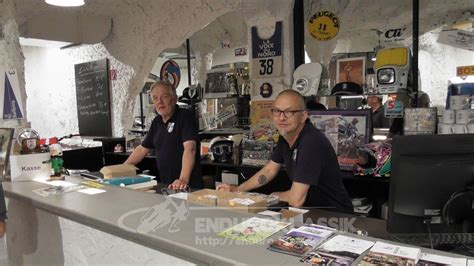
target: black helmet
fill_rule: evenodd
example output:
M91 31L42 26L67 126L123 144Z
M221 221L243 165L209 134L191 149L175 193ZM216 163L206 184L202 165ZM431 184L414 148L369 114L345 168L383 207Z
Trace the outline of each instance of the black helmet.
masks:
M211 156L211 160L218 162L228 162L232 161L233 149L233 141L227 138L221 137L216 137L211 140L209 147L210 152Z

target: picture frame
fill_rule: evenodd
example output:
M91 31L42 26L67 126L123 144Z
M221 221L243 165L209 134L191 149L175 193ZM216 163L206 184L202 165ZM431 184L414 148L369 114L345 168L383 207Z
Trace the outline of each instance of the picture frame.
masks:
M10 154L13 140L14 130L13 128L0 128L0 161L1 173L0 179L5 179L7 172L8 168L8 164L10 160Z
M230 94L232 83L230 79L228 74L230 70L229 68L220 68L218 69L214 69L207 71L206 78L206 83L204 91L204 98L226 98Z
M336 84L343 82L353 82L363 87L365 82L366 62L366 57L353 57L347 58L337 59L336 80Z
M362 110L317 110L308 112L309 118L312 124L321 131L328 138L336 153L341 170L346 170L350 171L357 162L357 149L363 146L369 142L371 138L371 116L372 114L370 109L364 109Z

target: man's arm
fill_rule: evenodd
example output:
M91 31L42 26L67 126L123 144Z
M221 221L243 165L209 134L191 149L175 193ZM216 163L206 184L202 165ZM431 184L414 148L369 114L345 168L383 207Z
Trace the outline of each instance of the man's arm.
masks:
M196 141L192 140L188 140L190 141L185 141L183 144L184 149L182 157L182 166L179 178L180 179L176 179L169 187L173 189L184 189L185 187L189 182L193 168L195 163L196 147Z
M280 201L284 201L289 203L290 206L295 207L302 207L304 204L310 185L305 184L293 181L292 186L289 191L280 192L276 192L272 193L272 195L276 195L278 196Z
M146 157L150 150L151 149L146 148L141 145L135 148L135 149L132 153L127 159L124 163L125 164L130 164L135 165L139 163Z
M239 186L224 184L219 185L216 189L224 191L249 191L260 187L270 182L277 175L281 165L272 161L271 161L248 180Z

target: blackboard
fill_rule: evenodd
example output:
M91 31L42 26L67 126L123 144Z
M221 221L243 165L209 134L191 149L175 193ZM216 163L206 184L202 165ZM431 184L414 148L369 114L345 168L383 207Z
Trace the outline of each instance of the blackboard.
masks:
M75 73L76 91L77 107L79 131L81 135L88 136L112 136L111 116L110 105L108 66L108 60L106 59L78 64L75 65Z

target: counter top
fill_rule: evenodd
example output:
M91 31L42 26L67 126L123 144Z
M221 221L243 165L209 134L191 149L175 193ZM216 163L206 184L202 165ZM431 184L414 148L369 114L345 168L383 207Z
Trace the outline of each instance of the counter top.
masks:
M255 215L250 214L203 206L153 193L149 193L110 186L104 186L105 193L90 195L77 192L72 192L44 197L38 195L32 190L47 187L47 184L31 181L24 182L4 182L3 186L6 196L23 202L39 209L122 238L198 264L269 264L273 265L294 264L298 263L299 258L267 250L269 238L259 244L248 244L234 242L229 239L217 236L218 233ZM351 223L357 228L363 229L369 232L369 236L381 236L385 233L384 221L335 213L323 210L311 210L304 219L311 218L312 222L325 220L342 221L346 218L354 218ZM67 181L79 184L84 180L74 177L68 177ZM275 239L280 236L281 231L270 238ZM444 252L431 251L442 255Z

